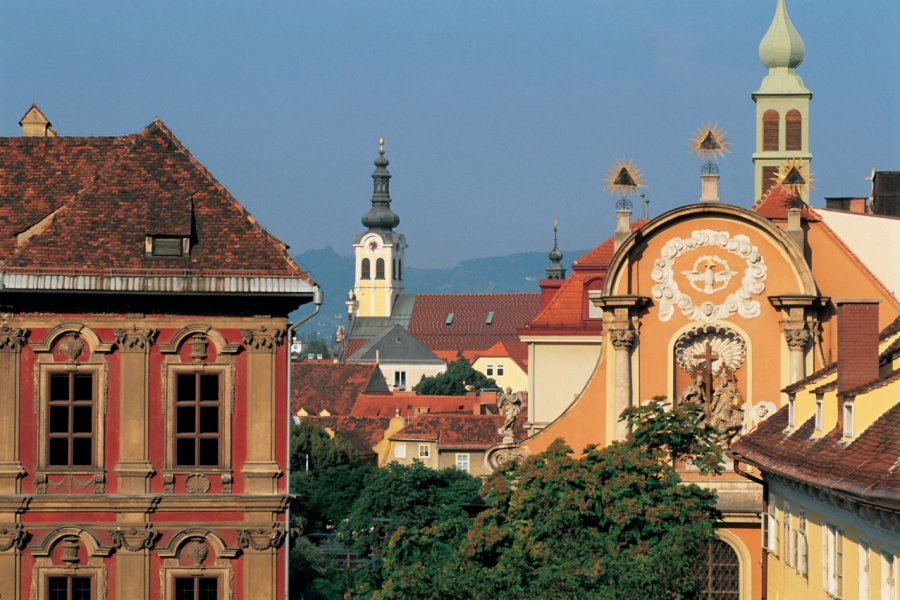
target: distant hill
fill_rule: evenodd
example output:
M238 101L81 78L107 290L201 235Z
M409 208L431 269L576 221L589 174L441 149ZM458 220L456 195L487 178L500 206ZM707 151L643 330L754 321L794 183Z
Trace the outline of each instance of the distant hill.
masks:
M421 268L407 267L404 272L407 293L494 293L539 292L538 281L544 277L548 260L546 251L518 253L506 256L481 258L465 260L450 268ZM294 257L304 270L312 276L325 292L325 302L319 315L302 328L304 334L330 338L340 324L346 323L346 296L353 283L354 270L353 257L349 255L340 255L330 246L324 249L308 250ZM564 263L568 272L571 260L584 254L588 250L566 250ZM309 308L305 307L293 315L294 319L308 313Z

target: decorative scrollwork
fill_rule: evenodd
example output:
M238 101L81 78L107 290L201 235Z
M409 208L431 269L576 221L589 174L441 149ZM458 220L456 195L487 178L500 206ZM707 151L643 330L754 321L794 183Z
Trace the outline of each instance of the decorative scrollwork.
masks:
M185 545L180 553L195 565L200 565L205 561L209 553L209 549L204 541L197 539L193 539Z
M20 550L24 548L30 535L26 530L23 524L17 523L11 526L6 526L0 527L0 552L5 552L14 548Z
M489 448L485 454L485 463L490 470L495 471L505 466L512 464L521 464L528 456L528 451L514 444L502 443Z
M28 333L28 329L12 328L6 323L3 323L0 327L0 352L14 352L20 349L25 344Z
M281 344L284 338L284 330L270 330L264 326L257 330L253 330L249 329L241 330L242 340L251 351L258 352L273 353L277 345Z
M786 341L790 350L795 351L800 351L804 350L811 336L809 330L802 327L796 328L789 328L784 330L784 333Z
M737 371L744 362L746 354L746 344L742 336L728 328L716 325L706 325L693 328L680 336L675 345L675 358L681 369L690 374L701 363L697 357L703 354L707 342L709 342L711 351L717 356L711 367L713 372L717 372L721 365L725 365L732 371Z
M58 345L59 349L69 362L74 362L81 354L84 348L84 342L80 340L78 334L70 331L66 336Z
M631 348L635 340L636 335L634 331L630 329L610 329L610 341L614 348L618 350L627 350Z
M153 343L158 333L157 331L150 329L138 329L134 327L131 329L119 329L115 331L116 338L116 342L121 351L126 352L143 352Z
M233 485L233 475L230 473L225 473L221 476L222 492L224 494L231 494Z
M242 529L237 531L237 541L239 546L243 548L249 547L258 551L263 551L279 547L284 539L284 531L277 523L273 523L273 525L269 528Z
M210 481L208 477L201 473L194 473L187 476L185 480L185 489L187 492L192 494L205 493L210 489Z
M124 548L133 552L144 550L152 549L160 535L159 532L153 530L152 525L147 523L142 530L134 527L125 530L118 528L115 530L109 530L108 533L112 541L113 548L119 549Z
M163 475L163 494L173 494L174 492L175 477L174 474L168 473Z

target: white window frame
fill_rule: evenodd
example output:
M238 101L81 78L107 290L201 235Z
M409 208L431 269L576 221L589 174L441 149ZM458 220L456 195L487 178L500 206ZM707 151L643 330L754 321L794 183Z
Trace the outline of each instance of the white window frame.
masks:
M894 555L889 552L882 552L880 555L880 600L896 600L896 560Z
M407 456L407 450L405 442L396 442L394 445L394 457L400 459L405 459Z
M406 371L402 370L395 370L394 373L394 388L397 390L406 390L407 375Z
M788 427L795 427L795 395L792 394L788 396Z
M867 543L860 541L857 546L858 552L858 597L863 600L869 599L870 583L870 564L869 547Z
M807 519L805 514L801 514L798 521L797 538L796 547L797 545L797 569L799 574L805 578L808 577L808 549L807 526Z
M487 364L486 367L485 371L486 376L491 377L493 376L494 369L494 365L492 364Z
M496 375L501 378L504 374L504 365L502 364L497 364L496 369Z
M823 425L823 395L819 394L816 396L815 417L815 431L822 431Z
M431 455L430 450L430 445L426 444L418 444L418 458L430 458Z
M778 543L778 528L775 502L771 501L768 507L767 513L763 515L762 540L763 549L774 556L778 555L777 549Z
M843 532L833 525L827 524L823 527L822 544L822 584L825 592L834 598L841 598L843 590Z
M845 402L843 406L843 436L851 439L854 435L854 417L853 402Z
M792 528L790 509L789 503L785 500L783 511L783 560L786 565L792 568L796 568L795 550L796 548Z
M465 453L460 453L455 456L456 465L456 469L467 473L469 472L470 466L469 454Z

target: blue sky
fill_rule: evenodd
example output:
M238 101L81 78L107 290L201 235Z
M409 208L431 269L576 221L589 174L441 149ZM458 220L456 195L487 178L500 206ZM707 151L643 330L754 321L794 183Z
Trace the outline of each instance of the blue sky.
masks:
M772 17L775 0L486 1L154 2L44 2L31 0L0 7L0 135L18 135L17 119L35 100L62 135L112 135L137 131L158 115L262 223L297 252L331 245L346 253L367 209L378 136L384 135L391 164L393 205L409 242L408 261L412 266L449 266L464 258L550 249L552 218L559 217L561 246L588 248L609 237L614 221L614 204L601 181L617 158L632 158L646 175L652 215L698 198L700 161L688 154L688 142L701 122L716 121L732 140L732 153L720 163L722 200L745 206L752 204L753 92L765 74L756 49ZM810 120L816 205L825 196L867 195L870 169L900 170L900 1L787 0L789 12L807 47L800 73L814 94Z

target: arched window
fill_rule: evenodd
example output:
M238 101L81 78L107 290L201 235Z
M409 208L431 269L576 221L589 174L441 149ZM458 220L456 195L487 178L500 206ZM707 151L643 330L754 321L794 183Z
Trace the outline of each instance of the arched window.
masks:
M779 113L774 110L767 110L763 115L763 130L762 151L775 151L779 150Z
M397 280L402 280L402 259L398 259L397 270Z
M376 259L375 275L375 279L383 280L385 277L385 263L383 258Z
M786 150L802 150L802 118L801 113L795 109L789 111L786 115Z
M370 259L364 257L361 262L361 279L371 279Z
M740 565L738 555L727 542L717 539L702 548L694 567L694 575L701 581L701 593L699 598L703 600L723 599L740 600Z

